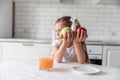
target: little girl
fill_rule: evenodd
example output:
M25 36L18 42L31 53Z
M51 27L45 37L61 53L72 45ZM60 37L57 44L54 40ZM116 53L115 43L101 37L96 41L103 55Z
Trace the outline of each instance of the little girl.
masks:
M87 32L83 31L84 30L77 32L79 33L76 33L72 31L70 31L66 32L64 36L65 36L64 38L62 34L61 36L61 32L62 28L67 27L65 26L70 27L71 27L72 23L71 18L70 16L64 16L56 20L55 24L56 28L55 26L56 32L56 36L57 40L55 40L52 44L52 53L54 56L54 60L59 63L60 62L77 62L82 64L85 63L89 63L89 58L88 58L86 46L85 41L87 37L88 37ZM77 19L76 23L76 27L78 27L79 26L80 28L80 24Z

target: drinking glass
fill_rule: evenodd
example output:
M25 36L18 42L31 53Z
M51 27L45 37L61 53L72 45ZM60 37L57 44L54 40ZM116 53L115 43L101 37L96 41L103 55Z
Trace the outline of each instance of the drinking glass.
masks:
M39 69L45 71L52 71L53 69L53 62L54 64L53 56L52 55L48 56L50 55L45 56L47 55L40 57L39 62Z

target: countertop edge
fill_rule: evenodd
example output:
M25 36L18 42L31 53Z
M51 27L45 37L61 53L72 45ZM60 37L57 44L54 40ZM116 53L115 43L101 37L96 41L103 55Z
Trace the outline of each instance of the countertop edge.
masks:
M0 42L6 42L10 43L8 42L19 43L34 43L47 44L51 44L52 43L49 39L48 41L37 39L0 39Z
M6 39L0 39L0 42L6 42L10 43L8 42L19 43L33 43L46 44L50 44L53 42L49 40L33 39L26 39L12 38L6 38L8 39L4 38ZM100 45L113 46L120 46L120 41L113 41L107 40L103 41L95 40L86 40L86 44L89 45Z

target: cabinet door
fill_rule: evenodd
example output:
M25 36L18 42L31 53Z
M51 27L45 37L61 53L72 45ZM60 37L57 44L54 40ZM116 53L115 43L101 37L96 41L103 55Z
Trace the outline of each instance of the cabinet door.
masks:
M30 61L31 59L33 60L37 60L41 57L44 56L48 55L46 56L51 55L51 49L50 44L34 44L34 46L32 50L30 56L31 54ZM25 46L24 43L23 45Z
M107 66L120 68L120 50L108 50L107 57Z
M112 67L117 67L118 68L119 67L120 69L120 47L118 46L104 46L103 50L104 48L103 53L103 64L101 65L105 66Z
M28 61L33 60L38 60L40 57L41 56L45 55L50 54L50 44L40 44L26 43L3 43L3 59L6 60L24 60Z
M3 56L3 48L0 43L0 62L2 60Z

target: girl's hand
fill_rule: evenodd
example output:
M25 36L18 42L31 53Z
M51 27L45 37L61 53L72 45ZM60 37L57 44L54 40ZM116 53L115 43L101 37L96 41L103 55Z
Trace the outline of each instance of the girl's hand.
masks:
M61 35L63 39L63 42L69 43L73 41L74 37L74 33L70 30L71 31L66 32L64 36L64 37Z
M73 42L78 42L79 43L85 41L88 36L87 32L83 30L79 31L74 33L74 38Z

